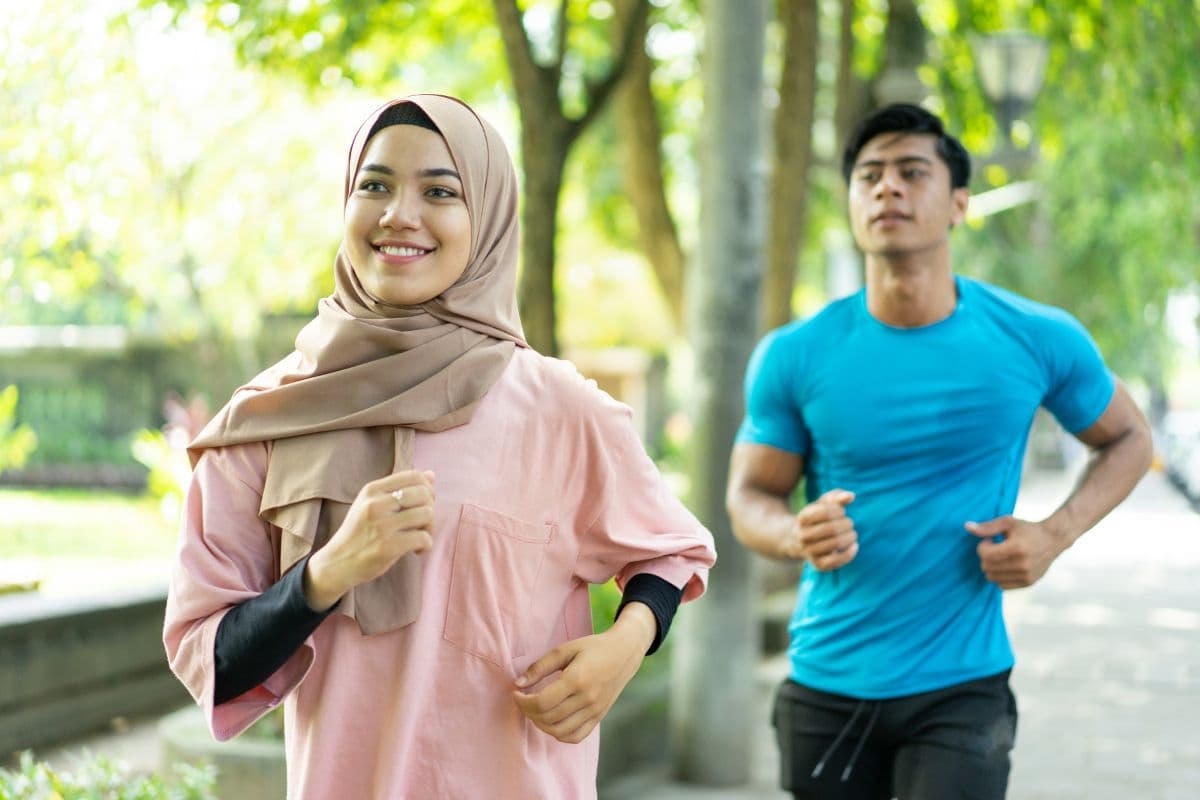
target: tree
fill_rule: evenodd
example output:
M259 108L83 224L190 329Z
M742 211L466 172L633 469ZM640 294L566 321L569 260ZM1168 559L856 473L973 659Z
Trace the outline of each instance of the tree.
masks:
M645 47L646 21L644 17L640 29L632 32L643 45L631 51L626 74L615 99L615 122L620 150L625 195L634 209L637 222L637 244L659 283L676 329L682 330L684 325L684 288L686 258L667 198L667 185L661 148L663 135L658 106L651 87L653 62ZM633 16L634 2L624 0L618 7L619 16Z
M706 21L704 68L705 105L701 179L700 259L689 290L689 333L695 354L695 370L690 387L695 433L688 452L691 509L713 533L721 557L711 576L709 596L681 619L686 633L679 638L675 665L678 677L672 711L676 726L677 764L684 779L714 785L738 785L748 779L753 730L763 722L753 716L755 683L746 679L746 669L756 661L759 648L755 615L757 594L753 555L735 541L724 506L729 454L742 413L741 393L736 390L757 334L757 304L746 299L758 297L763 267L765 177L757 166L761 163L764 35L767 14L766 0L733 3L710 0L704 6Z
M552 12L549 2L530 2L522 9L515 0L494 0L492 6L520 115L520 162L524 177L522 260L519 299L526 336L533 347L551 354L557 352L554 294L556 224L565 163L573 145L605 106L639 42L636 34L644 29L647 0L629 0L629 13L622 16L616 48L610 51L598 24L608 3L562 0ZM235 6L215 0L169 0L176 10L199 9L211 25L232 35L244 60L302 78L314 87L348 81L360 87L382 90L404 77L406 83L429 83L428 74L437 72L436 86L470 97L495 92L494 73L477 68L494 56L491 21L479 11L479 5L463 1L410 3L393 0L335 0L321 4L296 4L265 0Z
M583 80L583 97L574 103L580 109L570 114L562 101L570 23L569 2L562 0L557 16L554 54L548 62L537 61L516 0L493 0L521 115L521 151L524 174L523 259L519 299L527 339L537 349L554 355L557 351L554 292L555 240L557 229L557 213L564 166L571 147L604 106L631 60L629 55L642 47L648 3L644 0L630 0L628 12L620 16L621 26L616 29L618 44L608 68L597 78Z
M802 249L808 220L809 170L812 159L812 138L817 90L816 73L818 58L818 9L816 0L781 0L777 6L783 29L783 61L779 85L779 101L774 120L774 156L771 180L768 241L765 277L762 294L762 328L769 331L792 320L792 299L798 255Z
M946 16L930 15L941 60L927 71L970 150L985 154L1005 146L972 72L966 33L1020 26L1046 38L1049 48L1045 87L1034 108L1014 128L1014 147L1037 148L1033 175L1044 189L1040 207L1024 207L992 216L975 226L959 244L965 268L1030 296L1073 311L1094 335L1107 360L1119 374L1143 380L1152 391L1162 394L1172 366L1170 337L1162 324L1169 290L1200 281L1200 244L1195 187L1200 179L1200 146L1194 112L1200 101L1200 87L1188 69L1200 47L1200 26L1182 23L1178 4L1164 0L1112 6L1026 2L989 3L960 0ZM980 190L1004 185L1014 178L1009 169L986 160L974 184Z
M145 14L136 26L112 24L111 9L74 0L48 0L32 10L19 4L5 4L0 11L0 99L15 119L33 120L35 124L0 127L0 193L11 200L0 218L0 279L6 283L0 307L8 324L122 324L148 333L190 338L202 330L244 335L254 333L262 313L310 307L321 292L336 241L338 177L309 167L337 160L313 157L331 138L331 125L301 105L297 92L279 81L237 69L229 49L193 26L171 30L162 14ZM270 170L273 192L263 192L262 170ZM247 226L242 235L228 235L233 227ZM190 63L182 62L175 53L188 52Z

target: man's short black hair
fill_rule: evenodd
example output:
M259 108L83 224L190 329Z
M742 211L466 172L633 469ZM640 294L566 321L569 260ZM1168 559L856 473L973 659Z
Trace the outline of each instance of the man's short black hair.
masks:
M845 180L849 183L859 152L873 137L886 133L915 134L930 134L936 137L936 152L949 169L952 189L963 188L969 184L971 166L969 154L958 139L946 133L942 120L922 107L908 103L896 103L878 109L859 122L850 134L843 152L842 169Z

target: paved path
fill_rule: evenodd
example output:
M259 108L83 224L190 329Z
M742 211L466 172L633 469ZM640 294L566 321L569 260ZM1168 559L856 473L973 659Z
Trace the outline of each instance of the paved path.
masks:
M1158 473L1144 479L1131 498L1058 561L1038 586L1006 595L1007 614L1018 655L1013 681L1022 715L1008 800L1197 800L1200 796L1200 518ZM673 783L663 775L635 775L603 792L601 800L778 800L787 796L775 788L777 757L766 720L770 693L787 669L779 657L758 665L760 734L749 785L718 790ZM111 754L147 768L156 767L158 742L151 722L139 722L123 735L98 737L70 746ZM1070 476L1048 472L1026 479L1017 514L1033 518L1047 514L1070 488ZM62 760L65 751L45 755Z
M1059 559L1044 579L1029 590L1009 594L1006 605L1018 660L1013 680L1021 715L1010 795L1015 800L1194 800L1200 797L1200 518L1159 473L1145 478L1132 497ZM1046 514L1069 487L1062 480L1034 482L1021 501L1031 517Z

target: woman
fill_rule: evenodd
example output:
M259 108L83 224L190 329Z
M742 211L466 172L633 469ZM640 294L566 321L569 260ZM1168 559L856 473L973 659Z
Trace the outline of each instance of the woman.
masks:
M524 342L515 303L517 190L512 163L497 132L459 100L418 94L384 105L363 124L350 150L345 191L345 238L335 263L335 291L297 338L295 352L239 390L190 447L194 469L163 634L172 668L203 707L216 739L232 738L273 707L284 701L290 798L593 797L598 747L596 725L665 631L679 602L701 595L714 555L711 536L669 493L632 429L629 410L584 381L569 364L537 355ZM616 575L624 603L611 630L592 636L587 587Z

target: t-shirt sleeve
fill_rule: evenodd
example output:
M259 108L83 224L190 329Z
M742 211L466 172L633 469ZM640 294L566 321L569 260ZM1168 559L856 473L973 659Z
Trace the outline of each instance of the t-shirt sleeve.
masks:
M308 672L315 655L311 636L274 673L253 688L219 705L215 704L215 641L218 628L230 609L265 592L278 578L277 533L258 516L266 459L265 445L253 444L206 451L196 465L186 497L180 539L169 586L163 637L170 667L204 711L214 737L221 742L235 736L280 703Z
M1061 312L1061 316L1055 320L1055 329L1048 335L1039 337L1047 348L1048 386L1042 405L1052 413L1065 430L1075 435L1094 424L1107 408L1115 392L1115 380L1093 339L1077 320L1065 312Z
M806 454L809 448L809 436L792 387L794 378L801 368L798 353L789 352L781 331L775 331L765 337L756 347L748 364L744 381L745 415L736 436L736 442L766 445L800 455Z
M682 600L687 603L702 594L716 556L711 534L675 496L646 451L633 426L631 409L593 388L580 435L581 457L586 462L587 504L593 511L582 536L575 571L587 583L602 583L614 576L621 591L635 574L652 574L683 591Z

